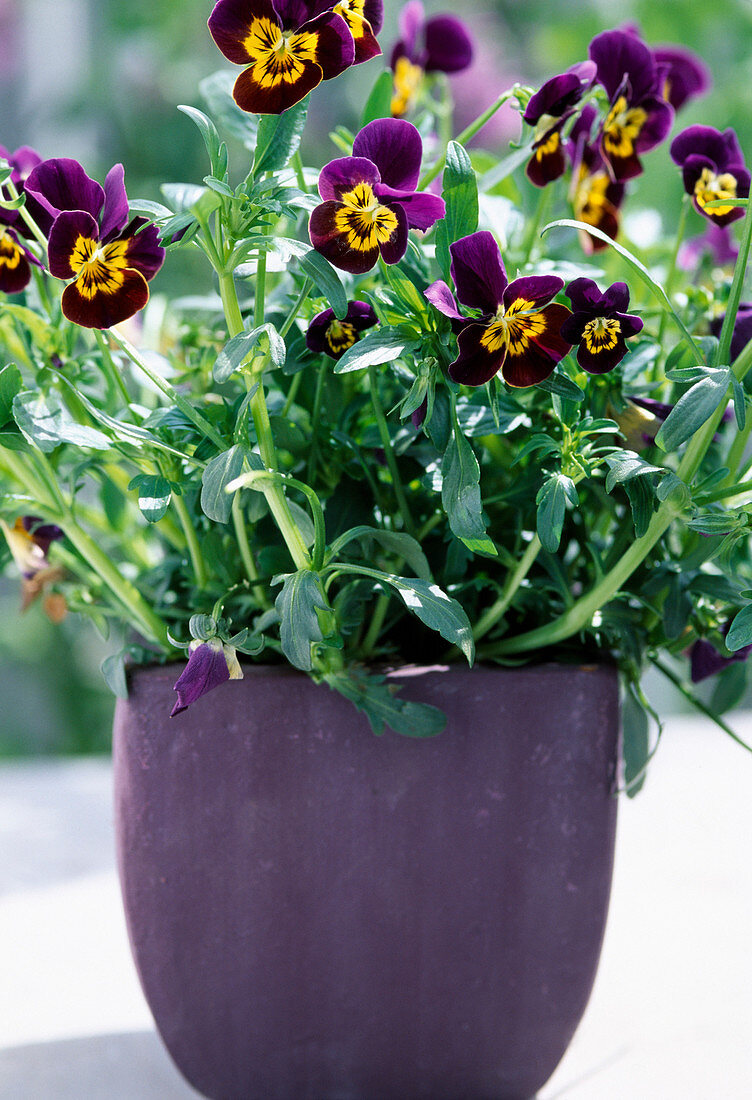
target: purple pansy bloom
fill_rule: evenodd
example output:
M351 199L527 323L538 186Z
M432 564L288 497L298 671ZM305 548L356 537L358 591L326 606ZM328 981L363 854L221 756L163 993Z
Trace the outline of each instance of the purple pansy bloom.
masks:
M354 64L359 64L381 54L381 49L375 37L383 26L383 0L340 0L334 3L329 2L326 6L344 19L353 38L355 49Z
M708 69L697 55L679 46L669 45L652 49L653 57L663 74L662 95L677 112L688 101L705 93L710 89L712 82Z
M573 183L571 197L575 218L598 229L612 239L616 239L619 227L620 207L626 192L625 185L612 180L599 149L590 139L597 111L593 104L587 104L573 126L567 148L572 164ZM586 233L581 233L580 238L583 249L588 254L605 249L609 246L598 238Z
M425 296L434 306L457 325L459 355L449 368L450 377L456 382L471 386L482 386L500 371L505 382L514 387L529 387L546 379L571 346L560 335L560 328L571 313L567 307L551 302L563 286L563 280L555 276L527 276L508 282L498 244L490 232L478 231L451 245L451 273L460 303L481 313L478 319L470 319L460 313L452 291L446 283L439 280L426 289Z
M574 66L565 73L548 80L529 100L523 117L524 121L535 128L533 143L533 154L526 167L526 175L535 186L542 187L560 177L565 172L567 161L561 139L561 131L564 125L573 114L582 97L592 84L596 74L596 68L593 62L587 61Z
M42 592L46 584L59 578L61 571L59 567L49 565L48 554L51 543L65 537L63 532L57 525L44 523L38 516L24 516L17 519L12 528L0 520L0 525L14 561L22 576L22 600L21 611L25 610Z
M730 348L730 357L732 364L752 339L752 302L742 302L739 306L735 319ZM716 338L720 336L725 314L710 321L710 331Z
M243 679L243 673L238 661L235 648L215 637L205 641L194 640L190 643L188 663L173 687L178 696L170 715L172 717L177 715L209 691L230 679Z
M234 84L233 95L238 106L250 113L279 114L300 101L323 80L335 77L353 64L356 56L354 38L345 19L331 9L334 5L316 0L218 0L208 20L208 27L217 46L229 61L245 67Z
M26 180L31 172L43 159L31 146L22 146L11 152L0 144L0 158L7 160L11 168L10 180L20 196L24 194ZM0 207L0 223L13 228L20 236L31 237L32 233L17 210L11 210ZM26 209L43 233L47 233L51 224L51 217L34 199L31 195L26 194Z
M473 41L465 24L452 15L439 15L426 19L423 4L418 0L410 0L401 11L399 20L400 38L392 49L391 64L394 75L394 96L392 102L392 116L400 117L408 111L416 95L424 74L434 72L455 73L467 69L473 61Z
M661 97L661 82L665 72L657 63L650 49L636 34L622 30L611 30L597 35L590 44L589 53L597 68L597 78L609 96L610 108L601 130L600 148L613 179L620 181L639 175L643 170L638 154L646 152L661 142L668 134L674 117L673 108Z
M25 187L52 219L48 243L49 271L59 279L71 280L62 295L62 310L68 319L84 327L105 329L125 320L143 308L149 297L148 282L162 266L166 252L158 245L158 231L143 218L130 219L122 164L116 164L108 173L103 187L89 177L77 161L62 158L44 161L31 171Z
M27 286L31 278L31 264L42 267L41 263L19 239L17 231L6 225L0 224L0 291L9 294L19 293Z
M570 300L573 311L561 327L561 336L571 345L578 345L577 360L580 366L589 373L602 374L612 370L621 360L627 352L626 339L637 334L643 327L643 322L639 317L626 313L629 303L629 290L624 282L614 283L602 294L594 281L585 277L576 279L567 286L565 293Z
M371 305L360 301L351 301L344 320L337 319L333 309L326 309L314 317L309 325L306 336L306 343L309 350L327 355L334 359L338 359L359 340L361 332L377 324L378 319Z
M728 657L724 657L708 639L698 639L689 650L690 662L690 673L692 682L697 683L720 672L734 663L746 661L752 649L752 645L748 645L733 652ZM720 631L724 636L728 631L728 625Z
M422 157L422 141L416 128L407 121L395 119L378 119L365 126L354 139L353 156L332 161L322 169L319 179L319 191L323 201L311 214L309 232L312 245L336 267L355 274L367 272L375 265L380 254L387 265L397 263L406 252L408 228L427 230L446 213L442 198L429 193L416 191Z
M681 167L685 191L691 196L695 210L720 227L744 216L744 209L731 205L708 209L706 203L721 199L748 198L750 187L750 173L744 164L744 157L734 130L729 128L722 133L711 127L696 124L681 132L671 144L670 154L675 163Z
M698 236L691 238L682 244L678 257L678 265L682 270L691 271L697 267L707 253L716 266L735 265L738 256L739 250L732 238L730 230L727 226L718 226L714 223L710 223L704 233Z

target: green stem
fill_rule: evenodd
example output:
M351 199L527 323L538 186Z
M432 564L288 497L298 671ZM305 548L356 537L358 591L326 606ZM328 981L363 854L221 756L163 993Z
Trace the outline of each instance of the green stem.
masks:
M104 372L114 392L119 393L124 403L125 408L129 407L131 399L122 377L115 364L106 338L101 330L95 329L94 334L101 353Z
M250 583L259 586L259 576L248 537L246 525L241 506L241 492L236 492L233 499L231 513L235 532L245 573ZM268 601L264 593L264 599L268 607Z
M17 209L20 216L32 233L37 242L41 245L45 256L47 255L47 239L26 208L25 202ZM17 200L19 197L19 193L10 179L7 179L3 185L8 191L11 200Z
M536 208L527 233L524 244L521 265L524 266L529 263L534 246L537 238L544 213L548 205L550 192L550 188L543 188L540 191Z
M284 419L289 415L291 407L293 405L302 381L302 376L304 372L301 370L296 373L292 379L282 411L281 415Z
M306 278L296 299L291 308L285 321L279 330L279 334L283 339L289 331L297 316L302 305L308 296L313 285L310 279Z
M379 596L373 612L367 633L360 648L362 656L366 658L370 657L378 640L391 599L390 595L382 592Z
M195 526L186 505L184 498L176 493L172 493L171 499L181 525L185 538L197 587L200 591L207 587L207 572Z
M651 663L672 683L688 702L716 724L736 742L748 751L752 753L752 747L740 737L716 714L688 689L678 676L663 662L656 658L651 658Z
M514 572L509 576L502 593L498 600L481 616L473 631L473 635L476 641L480 639L501 619L536 559L541 548L541 543L538 534L534 535Z
M744 284L752 239L752 204L748 204L743 224L742 239L735 267L729 299L720 335L716 358L714 366L724 366L730 362L730 350L736 318Z
M380 436L392 480L393 486L399 509L406 531L415 538L416 528L407 502L393 449L385 414L378 393L378 377L375 365L370 365L368 369L369 385L369 390Z
M689 195L683 195L675 244L665 282L666 297L670 299L673 291L677 268L678 257L684 235L689 207ZM657 337L658 347L662 347L668 315L665 311L662 311Z
M705 494L695 500L697 504L706 505L715 502L732 499L752 491L752 480L746 480L728 487L719 489L717 491Z
M501 94L497 100L483 112L459 134L455 140L458 144L465 145L493 116L506 102L516 94L517 87L515 86ZM439 159L422 177L418 186L419 191L425 189L432 180L436 178L443 169L446 161L446 150Z
M317 378L311 422L312 438L306 477L309 484L313 484L318 455L318 427L324 381L327 369L326 358L322 355Z

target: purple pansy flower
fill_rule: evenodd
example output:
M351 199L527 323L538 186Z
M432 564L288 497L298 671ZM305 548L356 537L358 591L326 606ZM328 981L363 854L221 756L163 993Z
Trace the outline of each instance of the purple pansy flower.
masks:
M620 207L627 189L624 184L613 181L598 148L590 139L597 112L593 104L587 104L573 126L567 148L572 164L572 188L571 197L575 218L598 229L612 239L616 239L619 229ZM586 233L580 233L580 240L584 251L588 254L605 249L608 245L598 238Z
M710 223L706 231L701 235L691 238L682 244L678 257L678 265L682 270L691 271L698 266L704 255L708 254L715 265L722 266L735 264L738 256L739 250L732 238L731 232L727 226L718 226L714 223Z
M646 152L661 142L668 134L674 117L673 108L661 97L661 83L665 72L657 63L650 49L636 34L622 30L611 30L597 35L590 44L589 55L597 67L597 78L609 96L610 108L601 128L600 148L613 179L620 181L639 175L643 170L638 154Z
M315 0L218 0L208 20L208 27L217 46L229 61L245 67L234 84L233 95L238 106L249 113L279 114L300 101L323 80L335 77L353 64L356 56L354 38L345 19L332 10L333 4ZM365 34L364 24L361 51L373 36ZM355 18L359 7L356 3L353 13Z
M361 332L377 324L378 319L371 305L360 301L353 301L349 303L345 318L341 321L336 317L333 309L326 309L315 316L310 323L306 335L306 344L310 351L326 354L334 359L338 359L359 340Z
M39 267L43 266L28 248L20 241L16 230L0 223L0 291L9 294L19 293L27 286L31 278L31 264Z
M718 226L723 226L743 216L744 209L731 205L708 209L706 204L713 200L748 198L750 187L750 173L744 164L744 157L734 130L729 128L722 133L711 127L696 124L681 132L671 144L670 154L675 163L681 167L685 191L691 196L695 210Z
M31 172L43 159L31 146L22 146L11 152L0 144L0 157L8 162L11 168L10 179L19 195L24 194L26 180ZM19 236L31 237L32 233L17 210L11 210L0 207L0 223L12 227ZM47 233L51 224L51 217L34 199L31 195L26 194L26 209L43 233Z
M594 281L585 277L576 279L567 286L565 293L570 300L573 311L561 327L561 336L571 345L578 345L577 360L580 366L589 373L602 374L612 370L621 360L627 352L626 339L637 334L644 327L640 317L626 313L629 303L629 290L624 282L614 283L602 294Z
M653 48L653 56L663 75L661 94L670 104L676 112L690 100L704 94L710 89L712 82L709 70L696 54L676 45Z
M408 228L427 230L446 213L442 198L429 193L416 191L422 157L422 140L416 128L406 120L380 119L367 124L354 139L353 156L332 161L322 169L319 179L319 191L323 201L311 214L309 232L312 245L336 267L360 275L375 266L380 254L387 265L397 263L406 252Z
M149 297L148 282L162 266L166 252L158 245L158 231L143 218L130 219L122 164L117 164L108 173L103 187L88 176L77 161L62 158L44 161L32 170L26 182L26 189L52 219L48 243L49 271L58 278L71 281L62 294L62 310L68 319L84 327L105 329L124 321L143 308Z
M59 567L50 565L48 554L51 543L64 537L63 531L55 525L46 523L37 516L24 516L17 519L12 528L0 519L0 525L14 561L22 576L22 598L21 611L25 610L41 593L48 583L59 578L61 571Z
M173 718L209 691L230 679L243 679L243 673L238 661L235 648L215 637L205 641L194 640L190 643L188 663L173 687L178 696L170 715Z
M571 346L560 334L561 327L570 314L568 307L551 302L563 286L563 280L555 276L527 276L508 282L498 244L490 231L479 231L451 244L451 272L459 303L481 312L479 319L471 319L460 313L452 291L444 281L437 281L425 290L425 297L442 313L452 319L458 329L459 357L449 366L449 375L456 382L471 386L482 386L500 371L505 382L514 387L529 387L546 379Z
M724 657L708 639L698 639L689 650L690 662L690 673L692 682L697 683L720 672L733 663L746 661L752 649L752 645L745 646ZM720 632L725 636L729 628L729 624Z
M523 117L524 121L535 128L533 140L533 154L526 167L526 175L535 186L542 187L560 177L566 169L567 161L561 138L561 131L564 125L573 114L578 104L595 79L596 68L593 62L587 61L574 66L566 72L547 81L529 100Z
M326 6L344 19L353 38L355 50L354 64L359 64L381 54L381 49L375 37L383 26L383 0L340 0L333 4L329 2Z
M394 75L394 96L392 102L392 116L399 117L407 113L417 93L425 73L437 72L454 73L467 69L473 61L473 41L465 24L452 15L439 15L426 19L423 4L418 0L411 0L402 9L399 19L400 38L392 49L391 65Z
M752 338L752 302L742 302L739 306L735 319L730 348L730 358L732 363L736 360ZM725 314L710 321L710 331L716 338L720 336Z

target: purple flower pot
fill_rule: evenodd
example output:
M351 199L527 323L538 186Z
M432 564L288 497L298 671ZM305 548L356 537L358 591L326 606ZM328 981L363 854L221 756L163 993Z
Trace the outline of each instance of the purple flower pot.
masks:
M581 1017L591 990L603 935L611 879L616 812L614 788L618 735L617 673L610 667L547 665L533 668L413 669L396 674L408 697L437 704L448 714L448 728L432 741L372 735L366 719L341 697L287 667L246 667L244 680L225 685L171 720L175 668L136 670L129 700L117 704L114 739L118 856L129 934L144 991L167 1049L186 1078L209 1098L229 1100L527 1100L552 1075Z

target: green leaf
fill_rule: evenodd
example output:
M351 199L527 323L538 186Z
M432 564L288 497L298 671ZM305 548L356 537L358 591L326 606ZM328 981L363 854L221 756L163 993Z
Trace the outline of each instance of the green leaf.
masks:
M268 339L270 357L274 365L278 367L283 366L286 358L286 349L284 341L273 324L265 323L247 332L240 333L234 337L224 346L213 367L213 377L215 382L224 383L247 358L251 351L264 336Z
M574 505L578 502L577 490L571 478L561 473L550 475L544 482L536 497L537 511L537 532L544 549L551 553L555 553L559 546L564 522L567 501Z
M213 173L216 173L219 162L219 153L221 141L213 121L200 111L190 106L179 104L177 109L191 119L199 129L208 153Z
M578 403L583 401L585 397L585 392L574 382L562 373L557 371L542 381L538 383L537 388L568 400L573 401Z
M391 106L393 94L393 75L391 70L384 70L377 78L367 99L361 118L360 129L372 121L391 117Z
M462 651L471 665L474 658L474 641L470 624L466 613L460 604L449 596L437 585L430 581L403 577L360 566L351 566L352 571L369 576L396 589L409 609L424 623Z
M309 570L301 570L295 573L285 575L282 589L274 602L280 621L280 639L283 652L292 665L304 671L312 671L312 660L311 645L323 641L323 634L316 610L329 611L318 576Z
M357 540L368 542L374 540L397 557L402 558L418 577L427 580L431 580L431 571L426 557L417 541L407 533L388 531L364 525L347 530L333 542L330 548L330 557L337 557L350 542Z
M493 542L487 534L480 491L480 468L472 447L462 433L454 430L442 460L442 503L448 518L451 530L471 551L495 556L497 552Z
M199 90L210 111L221 124L226 132L244 143L246 148L253 149L255 145L258 126L258 117L241 110L233 99L232 92L236 78L235 74L226 70L221 70L199 81Z
M351 347L335 364L334 373L338 374L365 369L373 365L378 365L394 361L407 351L411 351L418 346L414 330L405 326L383 327L377 331L368 334Z
M314 250L309 250L299 261L301 268L327 300L334 311L336 317L341 320L346 316L348 308L348 298L339 276L335 269L324 256Z
M125 668L125 658L128 653L128 647L119 652L109 656L102 661L100 669L108 687L117 698L128 699L128 693Z
M169 506L172 493L170 482L162 476L141 474L134 478L128 486L129 491L138 488L138 506L147 521L151 523L156 522L164 516Z
M632 797L638 793L644 783L646 766L650 757L649 738L649 722L648 715L641 703L631 689L626 694L622 708L622 726L623 734L622 751L624 767L624 776L627 794Z
M373 731L377 736L383 733L385 724L399 735L420 738L432 737L442 732L446 724L445 715L436 707L401 699L396 688L386 682L385 677L369 674L362 670L352 668L346 671L330 674L324 677L328 685L353 703L359 710L363 710L368 718Z
M443 179L442 195L446 205L446 216L437 224L436 239L436 255L445 278L450 279L451 254L448 247L458 240L477 231L479 209L477 179L468 154L463 146L451 140L447 148Z
M747 686L747 666L745 662L737 661L724 668L714 679L714 686L710 701L710 709L717 714L722 714L738 706L745 697Z
M649 479L642 477L637 477L624 482L624 489L629 500L636 536L641 537L646 532L657 505L657 500Z
M632 451L625 450L618 453L606 456L605 461L609 468L609 472L606 478L605 485L607 492L611 492L615 485L625 482L635 477L653 474L664 474L666 469L651 464Z
M747 605L734 617L725 639L726 645L730 652L734 652L752 643L752 605Z
M306 121L309 96L279 115L265 115L260 118L256 143L256 150L252 174L257 178L264 172L278 171L286 167L289 161L299 147Z
M27 439L45 453L51 453L60 443L69 443L78 447L96 450L108 450L111 446L111 440L98 430L77 423L63 404L58 394L51 392L47 395L29 391L18 393L13 401L13 415L17 425Z
M399 300L406 308L414 320L422 322L427 328L429 314L428 301L404 271L397 265L389 265L383 264L382 270L390 286Z
M0 428L12 419L13 400L20 391L23 384L20 371L15 364L8 364L0 370Z
M726 396L731 376L730 370L726 369L704 378L692 386L678 401L661 427L654 441L666 452L674 450L692 436L714 413Z
M247 448L240 444L236 444L228 450L214 456L208 463L202 474L202 484L200 501L202 510L209 519L224 524L230 519L234 495L225 491L226 486L243 472L244 463L249 453Z

